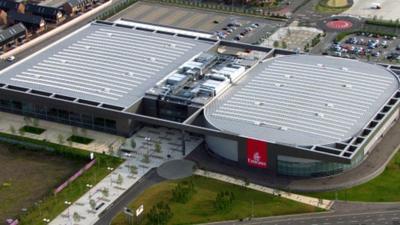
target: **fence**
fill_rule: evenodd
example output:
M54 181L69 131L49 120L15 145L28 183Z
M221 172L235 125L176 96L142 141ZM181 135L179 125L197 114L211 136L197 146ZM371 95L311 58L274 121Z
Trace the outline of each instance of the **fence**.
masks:
M278 13L270 12L269 8L255 7L244 7L230 6L223 4L209 3L205 3L197 1L177 0L149 0L163 3L179 5L191 8L198 8L211 10L216 11L220 11L228 13L235 13L253 16L263 17L271 19L278 20L287 19L287 17Z
M90 162L86 164L86 165L73 175L66 181L55 189L54 192L55 195L60 192L64 189L71 183L84 173L84 172L88 170L96 163L96 159L95 159Z
M108 10L104 12L100 15L96 17L96 20L104 20L112 16L128 7L134 3L138 1L136 0L125 0L116 4L111 8Z

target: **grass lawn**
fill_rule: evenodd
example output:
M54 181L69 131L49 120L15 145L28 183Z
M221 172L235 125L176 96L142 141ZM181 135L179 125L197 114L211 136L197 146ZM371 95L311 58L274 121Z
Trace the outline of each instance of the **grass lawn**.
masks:
M340 13L345 11L351 7L352 6L347 6L347 4L343 6L339 6L345 4L343 3L348 1L346 0L320 0L320 2L319 3L315 5L315 11L319 12L320 13ZM335 5L337 6L334 6Z
M81 144L85 144L85 145L89 144L93 141L95 140L90 138L89 138L76 135L74 135L70 136L67 140L68 141L70 141Z
M20 218L21 224L42 224L42 218L48 218L53 219L63 211L66 207L63 201L69 201L73 202L80 198L83 194L87 192L86 184L96 184L111 172L107 170L108 166L115 168L122 162L119 160L112 160L107 163L103 162L97 163L89 170L82 175L76 180L72 183L66 188L55 196L51 193L50 193L42 199L43 203L38 207L32 207L28 214L22 215ZM82 215L80 211L79 213Z
M385 170L381 175L374 179L366 183L349 189L338 191L338 199L343 200L355 201L378 202L389 202L400 201L400 152L398 152L391 161L388 165ZM315 193L310 194L308 195L326 199L335 199L335 192L325 192L323 193Z
M89 162L89 152L87 151L29 138L2 133L0 133L0 136L8 139L12 139L33 144L45 148L52 148L52 151L42 149L32 150L28 150L28 146L24 144L13 145L7 144L0 144L0 151L4 153L0 155L0 165L3 166L0 173L0 220L4 221L4 218L18 218L22 224L43 224L42 218L53 219L66 208L64 201L69 201L74 202L87 191L86 184L90 184L95 185L107 175L109 174L107 167L117 168L123 161L122 159L101 154L94 154L97 161L92 168L87 171L62 191L55 196L53 193L54 188L61 184L84 165ZM27 212L22 213L20 208L28 208ZM40 200L41 204L35 206L34 202L39 202Z
M21 128L19 129L25 132L39 135L43 133L43 132L47 130L42 128L37 127L27 126L28 125L24 126Z
M0 144L0 165L2 165L0 176L0 221L5 221L6 218L13 218L20 213L21 208L29 208L37 201L49 193L52 188L62 182L69 176L81 168L86 163L82 160L71 160L49 154L46 152L36 152L25 150L21 150L14 146L6 144Z
M144 205L144 213L147 213L152 206L161 201L168 202L173 213L173 217L169 224L187 224L202 223L214 221L231 220L249 217L252 212L252 200L254 204L254 217L260 217L289 214L313 212L321 211L320 209L260 192L244 188L245 187L230 184L215 180L198 176L194 176L183 180L192 179L196 192L186 204L171 202L171 191L177 185L178 181L167 181L156 185L148 189L130 204L130 208L134 210L143 203ZM214 207L213 203L217 194L221 191L227 191L233 191L235 198L231 210L220 214ZM120 214L112 221L112 225L125 225L126 223L124 215ZM143 220L143 225L147 220Z

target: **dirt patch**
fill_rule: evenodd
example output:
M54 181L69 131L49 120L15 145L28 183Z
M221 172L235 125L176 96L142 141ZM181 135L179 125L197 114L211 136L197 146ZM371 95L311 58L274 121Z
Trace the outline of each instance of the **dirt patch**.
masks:
M0 224L8 218L14 218L20 213L22 208L30 208L38 201L48 194L58 185L84 165L85 162L78 160L71 160L58 156L52 155L47 152L37 151L22 150L10 145L0 143L0 163L1 167L0 172Z

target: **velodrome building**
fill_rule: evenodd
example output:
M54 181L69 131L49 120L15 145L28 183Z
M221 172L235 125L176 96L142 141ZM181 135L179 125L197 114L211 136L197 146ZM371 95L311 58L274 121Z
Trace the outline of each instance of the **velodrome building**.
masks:
M212 35L204 33L121 20L114 23L101 21L93 22L42 50L12 65L0 72L0 110L129 137L144 125L160 126L181 130L183 136L188 133L204 137L203 149L220 159L221 163L227 162L249 170L283 175L308 177L333 175L358 165L372 150L399 117L399 81L397 75L388 67L351 60L324 56L302 55L288 51L214 39ZM181 148L185 155L185 144Z

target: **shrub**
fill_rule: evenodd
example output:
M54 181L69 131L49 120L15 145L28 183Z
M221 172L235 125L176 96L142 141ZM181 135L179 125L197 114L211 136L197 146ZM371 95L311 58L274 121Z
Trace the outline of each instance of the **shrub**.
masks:
M214 204L215 209L218 211L226 211L231 209L232 205L233 202L235 198L233 192L226 191L222 191L217 194Z
M168 224L169 220L173 217L173 214L168 204L161 201L151 208L149 212L147 213L147 217L148 221L147 224L150 225L158 224L159 225L164 225Z
M191 198L195 191L194 185L192 181L186 181L184 182L178 183L176 187L172 190L172 201L180 203L187 203Z

